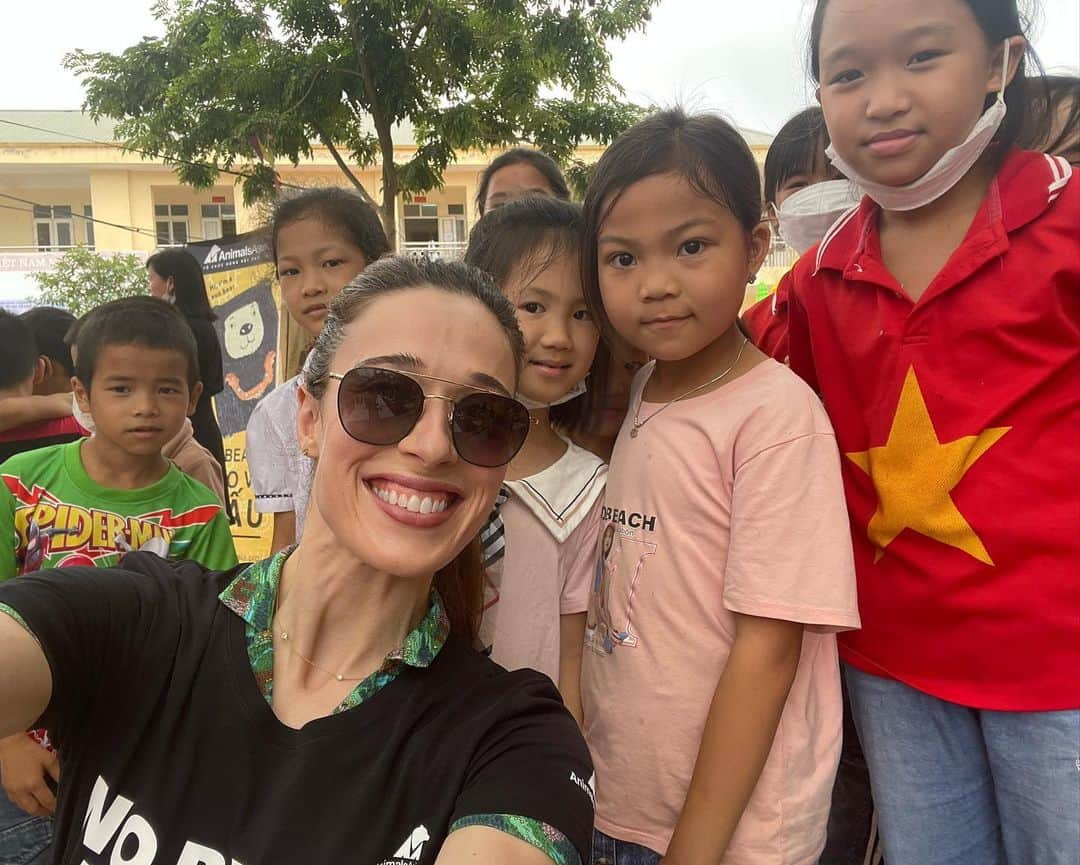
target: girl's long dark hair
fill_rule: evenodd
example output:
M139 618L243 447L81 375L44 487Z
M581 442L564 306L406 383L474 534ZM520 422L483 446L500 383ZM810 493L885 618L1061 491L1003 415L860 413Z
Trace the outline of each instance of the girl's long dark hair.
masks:
M147 261L147 269L151 268L164 279L174 278L174 305L185 317L213 321L218 317L212 309L209 302L202 268L193 256L183 249L165 249L150 256Z

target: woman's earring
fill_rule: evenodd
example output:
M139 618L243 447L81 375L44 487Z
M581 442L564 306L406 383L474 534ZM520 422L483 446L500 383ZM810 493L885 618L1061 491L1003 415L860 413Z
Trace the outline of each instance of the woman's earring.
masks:
M757 273L752 273L748 276L747 283L749 285L753 285L757 280Z

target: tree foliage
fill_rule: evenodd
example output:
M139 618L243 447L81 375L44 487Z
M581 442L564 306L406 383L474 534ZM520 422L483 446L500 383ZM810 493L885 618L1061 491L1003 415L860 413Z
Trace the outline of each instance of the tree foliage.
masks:
M45 304L62 307L78 317L107 301L147 293L147 279L145 265L137 256L130 254L99 254L81 246L70 249L59 260L54 270L32 275L40 290L40 300Z
M437 188L456 151L531 142L565 163L583 139L608 143L638 117L638 109L620 101L622 92L611 75L608 43L644 26L653 0L220 0L161 0L154 11L166 28L164 38L146 38L119 54L74 52L64 62L84 79L89 113L119 119L118 133L127 146L174 161L180 181L199 187L212 186L222 168L242 172L246 203L274 194L274 160L298 161L311 155L312 141L326 145L344 175L367 196L351 166L381 166L382 219L394 242L394 201L399 193ZM416 151L402 163L394 163L395 136L401 144L401 124L412 125Z

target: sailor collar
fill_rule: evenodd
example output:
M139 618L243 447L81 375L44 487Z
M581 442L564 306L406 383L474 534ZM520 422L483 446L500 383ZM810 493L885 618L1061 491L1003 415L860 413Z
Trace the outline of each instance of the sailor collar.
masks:
M562 457L546 469L526 478L504 481L505 487L537 517L559 543L563 543L584 519L604 490L608 468L602 459L568 441L568 448Z

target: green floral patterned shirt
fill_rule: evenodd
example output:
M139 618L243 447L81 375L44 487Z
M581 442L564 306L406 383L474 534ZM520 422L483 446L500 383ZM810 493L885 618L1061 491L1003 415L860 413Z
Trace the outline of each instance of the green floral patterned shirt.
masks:
M273 641L271 626L282 568L293 548L288 548L270 558L250 565L242 571L219 596L221 601L246 622L246 636L249 659L257 683L266 701L271 702L273 689ZM380 668L359 683L334 710L335 714L358 706L394 680L406 666L424 668L430 665L443 646L449 633L449 622L437 590L432 590L428 612L417 627L408 634L402 646L388 654ZM581 865L580 857L570 841L555 828L531 818L502 814L486 814L464 817L451 825L450 832L471 826L487 826L514 836L540 849L557 865Z

